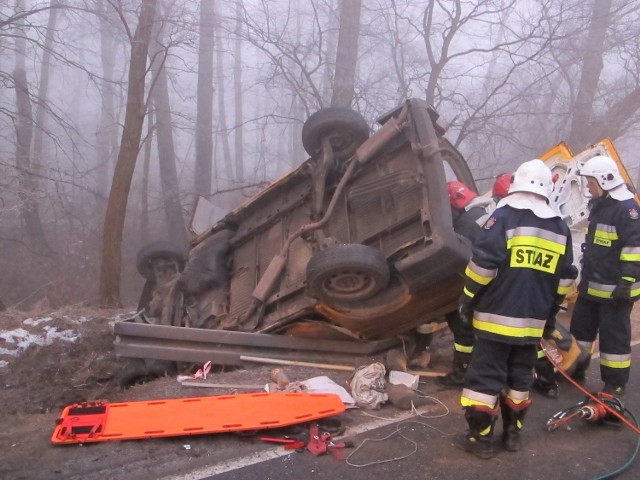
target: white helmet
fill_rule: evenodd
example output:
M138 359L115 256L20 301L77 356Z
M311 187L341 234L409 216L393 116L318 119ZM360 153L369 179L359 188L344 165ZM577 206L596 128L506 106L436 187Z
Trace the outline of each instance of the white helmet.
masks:
M548 200L553 189L552 174L551 170L547 167L543 161L539 159L535 159L522 163L515 172L508 193L523 192L531 192L542 196Z
M599 185L604 191L608 191L623 184L624 180L620 174L616 162L608 156L598 155L588 160L578 172L578 175L591 177L595 178Z

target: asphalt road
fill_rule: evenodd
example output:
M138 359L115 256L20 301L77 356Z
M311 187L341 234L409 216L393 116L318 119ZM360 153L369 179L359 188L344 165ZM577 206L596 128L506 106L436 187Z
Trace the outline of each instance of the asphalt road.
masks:
M211 465L167 479L202 479L214 477L218 480L247 479L283 480L308 478L332 480L343 478L368 480L373 477L407 479L419 478L440 479L560 479L564 480L610 478L610 474L629 463L630 467L616 477L622 479L640 479L640 460L635 459L640 440L640 436L625 425L618 428L576 419L550 433L545 424L554 414L583 400L586 396L568 383L560 383L560 398L551 400L536 394L523 431L523 447L518 453L500 451L494 459L481 460L452 446L452 436L465 430L466 426L459 403L459 391L440 390L434 382L426 381L420 388L434 400L418 410L419 415L389 407L376 411L350 410L341 416L346 429L344 437L355 444L355 448L344 450L348 458L339 460L330 455L315 456L307 450L301 453L286 451L283 447L257 443L254 452L218 462L213 457ZM640 346L634 346L631 380L621 403L640 422ZM601 386L597 358L588 372L586 386L589 391L597 391ZM497 435L501 430L500 421L497 426Z

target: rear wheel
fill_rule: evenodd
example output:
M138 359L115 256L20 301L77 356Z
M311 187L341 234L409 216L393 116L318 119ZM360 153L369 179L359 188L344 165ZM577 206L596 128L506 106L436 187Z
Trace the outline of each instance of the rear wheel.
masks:
M350 156L369 136L369 126L361 115L357 112L348 108L329 107L320 110L311 115L304 125L302 131L302 142L306 152L312 157L321 151L323 139L328 137L331 145L334 157L342 159Z
M330 247L315 254L308 263L306 275L308 288L311 295L330 304L334 302L354 302L370 298L388 285L390 277L390 271L385 256L379 251L369 246L358 244L348 244Z
M138 310L145 310L149 313L149 307L156 289L166 284L175 278L185 268L185 259L183 253L175 246L169 242L161 241L157 241L146 245L139 250L136 260L137 271L146 279L138 304Z
M177 247L171 243L164 241L157 241L143 246L139 251L136 258L136 266L139 273L147 279L154 280L155 275L154 262L159 261L169 262L175 266L176 272L180 272L184 269L185 263L184 253Z

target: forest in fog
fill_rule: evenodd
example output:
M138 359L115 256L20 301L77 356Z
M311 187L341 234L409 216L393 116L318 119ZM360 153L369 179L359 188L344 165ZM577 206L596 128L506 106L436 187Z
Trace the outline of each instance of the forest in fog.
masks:
M563 140L575 153L606 137L612 138L633 180L637 182L640 111L640 2L631 0L0 0L0 302L14 309L82 304L134 305L143 282L135 267L136 252L147 242L163 238L186 248L189 240L187 225L197 194L225 210L232 210L267 184L308 159L301 141L302 125L311 114L326 106L349 107L359 112L375 130L376 118L410 97L426 99L449 125L446 137L464 155L481 190L489 188L495 175L511 170Z

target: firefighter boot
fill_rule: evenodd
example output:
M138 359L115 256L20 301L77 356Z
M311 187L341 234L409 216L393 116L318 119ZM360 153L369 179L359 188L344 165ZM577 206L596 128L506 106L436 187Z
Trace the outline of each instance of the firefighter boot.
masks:
M453 364L453 370L443 376L436 378L436 382L441 386L448 388L461 388L463 385L464 377L470 360L471 354L457 351L454 351Z
M537 360L535 364L535 379L532 385L532 389L549 398L558 398L558 385L556 380L554 367L546 357L542 357Z
M465 418L469 426L469 431L464 434L460 434L454 438L454 445L457 447L482 459L489 459L496 455L493 443L493 430L497 417L495 413L488 409L481 410L476 407L465 407Z
M500 402L503 425L502 441L505 449L511 452L516 452L520 449L521 443L520 434L527 411L532 402L529 398L516 405L509 397L501 398Z

